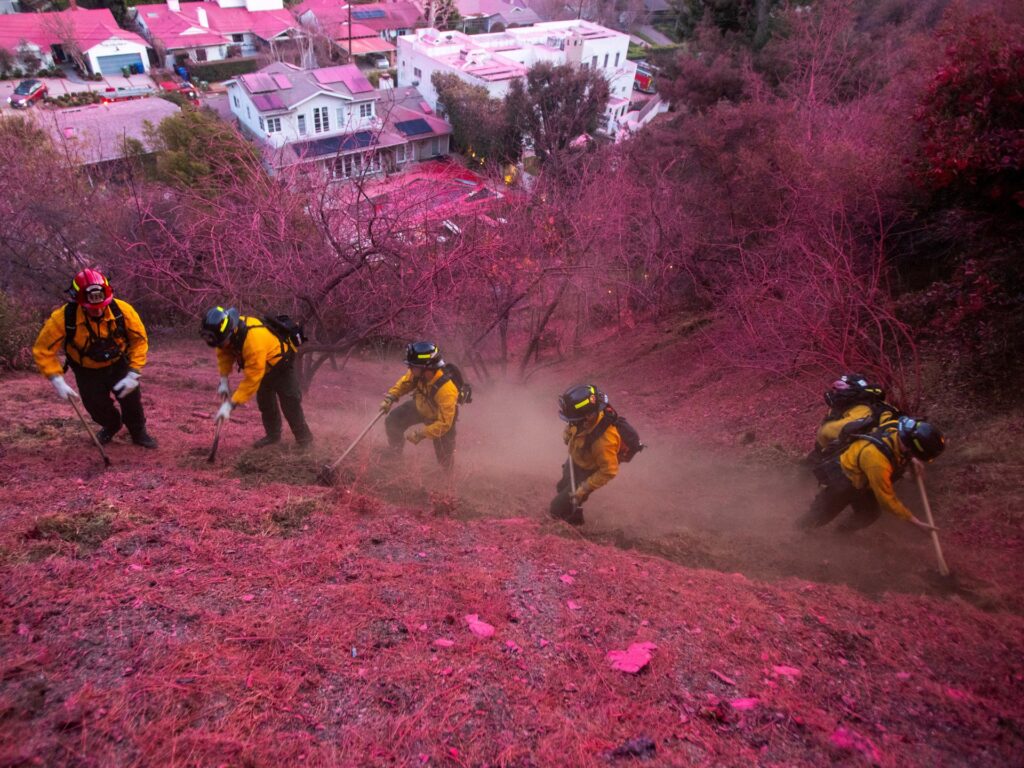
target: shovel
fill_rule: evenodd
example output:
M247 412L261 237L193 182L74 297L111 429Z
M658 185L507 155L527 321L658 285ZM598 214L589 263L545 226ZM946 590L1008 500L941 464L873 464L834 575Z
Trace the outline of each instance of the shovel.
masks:
M334 484L335 476L335 470L349 454L369 432L379 419L385 415L384 411L380 411L344 452L338 459L331 463L323 466L317 478L321 484L330 486Z
M923 466L920 461L914 460L914 472L921 497L926 518L928 524L934 528L934 521L929 501L924 484L924 477ZM944 558L937 531L932 529L930 533L936 556L939 572L944 577L950 577L950 570Z
M112 463L95 433L83 416L74 398L69 397L68 400L85 428L98 449L103 459L105 466L110 467Z

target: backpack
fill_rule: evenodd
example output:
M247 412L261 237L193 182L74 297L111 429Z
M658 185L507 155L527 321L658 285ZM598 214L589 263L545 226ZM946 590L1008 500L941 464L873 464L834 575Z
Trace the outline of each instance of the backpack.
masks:
M432 386L430 394L431 398L435 399L437 393L443 385L449 381L453 382L458 390L458 404L470 404L472 401L472 385L465 378L461 370L457 365L450 363L445 363L441 369L444 373Z
M610 426L614 426L618 429L621 440L618 455L618 460L624 463L629 462L646 447L641 441L638 432L623 416L619 415L609 404L603 412L604 416L593 431L584 440L584 450L589 450L593 444Z
M296 349L307 340L303 325L295 321L287 313L277 315L268 315L260 318L264 325L282 341L291 343Z
M893 468L893 481L901 477L906 466L906 462L898 462L890 446L883 438L892 434L896 430L894 425L877 429L871 433L852 435L850 439L844 443L836 441L837 445L831 446L824 459L812 468L812 472L820 485L827 486L832 482L846 476L841 467L840 457L854 442L861 441L869 442L880 450Z
M67 302L64 307L65 339L64 337L65 357L66 361L69 360L67 353L68 349L73 343L77 328L77 302ZM111 312L116 324L115 334L107 338L111 340L119 336L126 341L128 337L125 318L116 298L110 302ZM93 335L91 327L87 322L86 328L89 333L89 341L86 348L78 350L80 357L88 357L95 360L89 353L94 343L104 341ZM111 350L109 360L115 360L124 356L124 352L115 344ZM65 371L69 363L65 362ZM101 359L96 362L103 362Z

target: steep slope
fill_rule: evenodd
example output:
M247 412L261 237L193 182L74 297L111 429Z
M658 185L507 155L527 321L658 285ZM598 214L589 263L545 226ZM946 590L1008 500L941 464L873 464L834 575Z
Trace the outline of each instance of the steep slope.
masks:
M286 446L257 453L244 448L260 433L255 408L245 409L227 426L217 463L206 464L217 378L205 347L157 341L144 383L150 425L162 448L148 453L118 438L109 450L115 466L105 471L74 416L37 376L4 376L0 391L8 406L0 420L4 498L0 511L3 633L0 637L0 765L595 765L646 757L658 765L842 764L913 765L1009 765L1024 750L1024 620L1010 612L983 612L961 599L810 583L775 570L766 582L601 545L540 516L562 452L546 382L527 398L519 388L486 387L460 423L460 469L451 485L436 475L428 447L408 452L404 462L382 466L376 458L382 434L370 435L333 489L315 485L316 472L368 420L383 385L401 372L391 363L362 362L317 380L307 413L319 440L312 456ZM732 521L737 500L756 500L760 486L730 487L758 469L714 449L666 430L651 449L590 507L584 535L612 536L623 527L708 533L713 509ZM648 507L671 483L650 490L637 480L666 479L668 457L685 458L694 492L667 500L679 519L659 522ZM638 675L613 669L607 653L653 642L652 659ZM789 531L768 540L765 549L798 542ZM696 488L697 479L717 470L717 489ZM927 557L927 544L917 541L896 550Z

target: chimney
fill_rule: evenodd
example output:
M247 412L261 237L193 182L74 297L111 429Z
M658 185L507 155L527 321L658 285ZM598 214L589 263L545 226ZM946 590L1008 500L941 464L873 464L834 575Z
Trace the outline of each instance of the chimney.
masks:
M379 74L378 90L390 90L394 88L394 85L390 73L386 72L383 72Z
M201 27L209 29L209 24L207 12L205 9L200 7L196 9L197 13L198 22Z
M169 11L176 12L180 12L180 0L167 0L167 6Z

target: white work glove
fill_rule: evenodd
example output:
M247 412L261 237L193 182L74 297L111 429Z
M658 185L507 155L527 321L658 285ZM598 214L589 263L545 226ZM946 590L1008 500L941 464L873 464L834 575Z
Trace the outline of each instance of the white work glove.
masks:
M218 395L223 398L229 397L230 391L229 380L227 376L222 376L220 379L220 383L218 389Z
M920 529L926 532L938 531L939 529L935 526L931 525L913 515L908 521Z
M118 398L123 398L139 387L139 382L140 374L130 370L127 375L119 381L113 386L113 390Z
M215 422L228 421L232 410L233 406L230 400L226 400L219 408L214 418Z
M62 375L56 375L49 378L58 396L63 400L67 401L69 398L80 399L79 394L66 383Z

